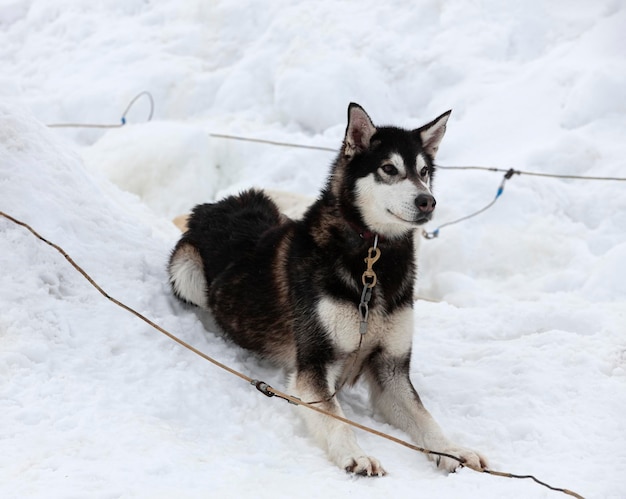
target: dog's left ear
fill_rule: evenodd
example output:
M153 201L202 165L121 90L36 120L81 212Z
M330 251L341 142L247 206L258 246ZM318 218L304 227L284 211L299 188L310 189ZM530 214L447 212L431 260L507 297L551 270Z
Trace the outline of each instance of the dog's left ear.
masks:
M438 150L439 145L446 131L446 124L452 111L450 109L429 123L413 131L413 133L418 135L421 141L423 149L432 158L434 158Z
M368 148L370 144L370 140L376 131L376 129L368 115L362 107L355 103L350 103L348 110L348 124L346 129L346 133L344 141L344 154L349 157Z

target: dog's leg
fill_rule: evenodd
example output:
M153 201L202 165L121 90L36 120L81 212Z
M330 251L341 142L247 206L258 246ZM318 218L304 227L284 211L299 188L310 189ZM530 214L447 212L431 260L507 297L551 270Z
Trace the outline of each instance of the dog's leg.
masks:
M417 444L427 449L453 455L459 457L465 466L480 470L487 466L487 460L477 452L455 445L447 439L439 426L423 405L409 377L410 353L398 356L382 351L372 356L368 377L375 407L390 423L408 433ZM457 469L461 465L458 461L445 457L434 455L428 455L429 459L435 461L439 467L451 472Z
M333 462L346 471L365 476L382 476L386 473L377 459L366 455L357 442L353 430L346 424L331 417L306 409L300 409L310 432L318 443L324 448ZM290 391L302 400L308 402L321 402L314 404L319 408L341 417L345 417L336 397L328 398L333 394L336 378L336 373L340 369L330 369L325 372L330 373L326 378L323 368L317 372L298 371L291 376Z
M170 282L174 292L179 298L196 305L205 308L207 307L207 301L206 296L207 284L200 255L196 247L189 243L181 240L176 247L170 258L169 267Z

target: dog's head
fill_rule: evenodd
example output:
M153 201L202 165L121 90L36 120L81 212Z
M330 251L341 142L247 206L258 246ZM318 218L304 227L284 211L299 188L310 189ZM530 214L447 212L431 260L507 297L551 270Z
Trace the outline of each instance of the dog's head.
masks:
M359 211L363 222L370 231L388 237L400 236L431 219L436 203L431 189L434 172L434 158L446 129L446 124L451 111L448 111L429 123L414 130L407 130L395 127L375 127L365 110L357 104L351 103L348 109L348 124L338 163L343 169L344 180L353 196L352 202Z

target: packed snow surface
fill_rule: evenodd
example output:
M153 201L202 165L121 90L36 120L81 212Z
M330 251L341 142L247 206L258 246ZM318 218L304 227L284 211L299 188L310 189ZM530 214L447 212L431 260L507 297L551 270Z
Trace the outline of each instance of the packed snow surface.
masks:
M110 294L216 359L282 390L284 374L207 330L196 312L173 299L167 282L165 262L180 233L170 220L199 203L254 185L314 197L324 182L333 153L219 139L209 134L222 133L337 148L342 139L348 102L360 102L376 123L416 127L453 108L437 161L442 165L483 165L548 173L626 177L626 5L622 0L525 1L337 2L146 0L0 0L0 210L29 224L63 249ZM356 434L363 448L381 461L390 474L380 479L355 478L332 465L308 435L296 408L261 395L252 387L194 355L104 298L55 250L7 219L0 218L0 496L4 498L407 497L468 498L550 498L563 496L533 483L479 474L467 469L446 476L422 455L365 433ZM591 498L626 498L626 182L566 180L515 175L491 210L463 223L443 228L438 239L421 242L418 294L433 301L416 301L412 378L427 407L454 441L485 453L493 469L531 475ZM428 230L479 209L494 198L502 173L440 170L436 177L437 215ZM348 417L405 439L370 411L364 386L341 394ZM118 123L129 100L145 89L155 98L155 118L147 123L148 100L140 97L127 115L128 125L118 129L48 128L53 123Z

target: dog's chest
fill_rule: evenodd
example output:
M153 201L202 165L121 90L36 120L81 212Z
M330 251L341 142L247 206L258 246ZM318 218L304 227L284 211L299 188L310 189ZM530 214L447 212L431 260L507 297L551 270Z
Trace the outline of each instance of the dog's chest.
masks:
M378 348L382 348L392 355L402 355L410 349L413 331L413 311L409 306L398 309L391 314L385 314L375 307L371 309L368 318L366 331L361 339L361 318L357 308L354 304L330 298L324 298L318 303L317 312L318 319L323 326L334 347L343 354L350 354L356 350L361 342L361 348L368 351Z

